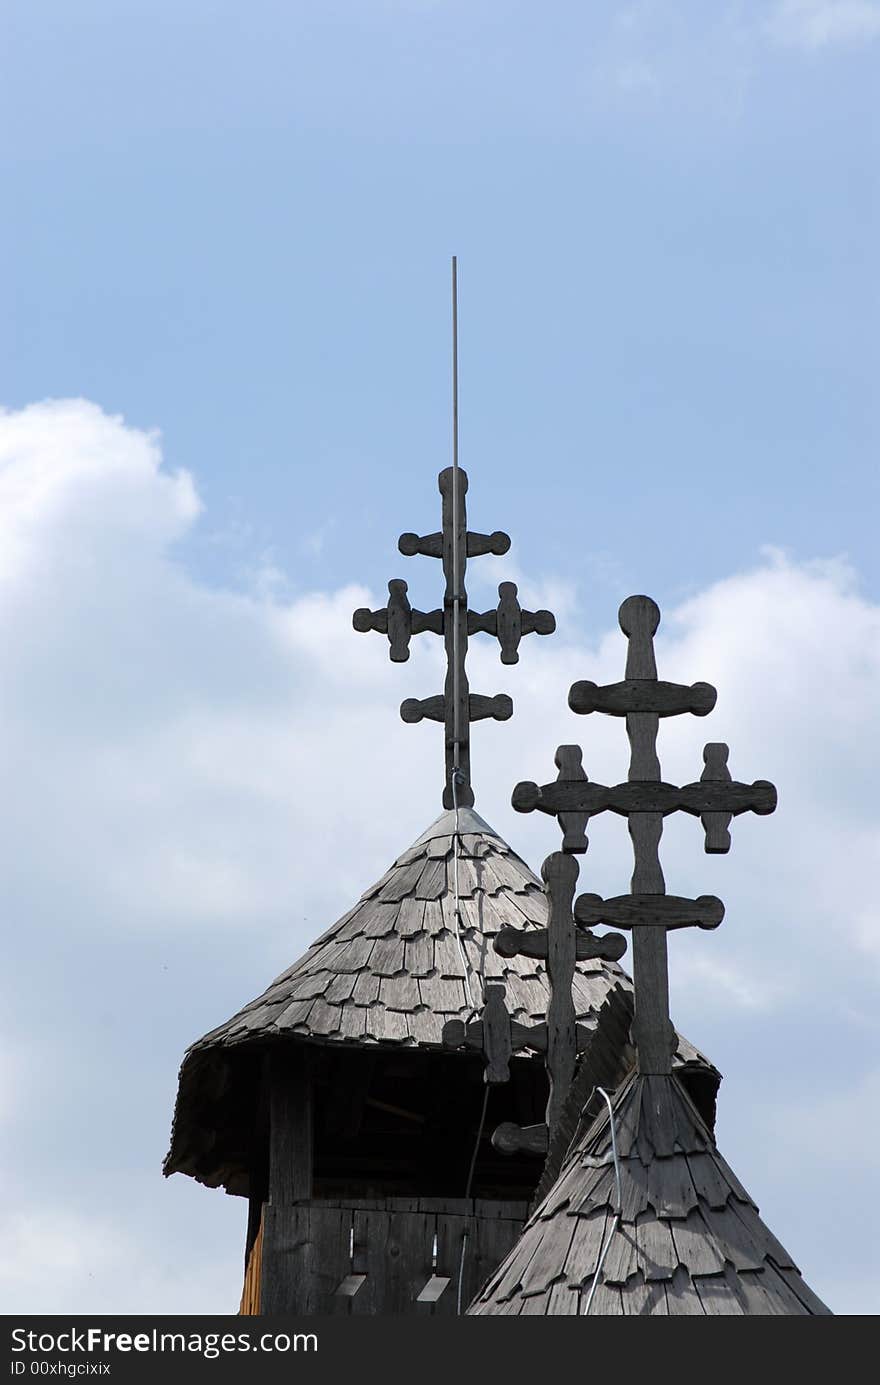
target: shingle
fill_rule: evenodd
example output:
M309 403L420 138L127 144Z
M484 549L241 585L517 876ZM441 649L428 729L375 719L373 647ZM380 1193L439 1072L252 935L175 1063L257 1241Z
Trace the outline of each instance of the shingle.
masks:
M419 985L415 977L405 974L389 977L383 977L380 982L379 997L381 1003L389 1009L409 1011L415 1008L423 1002L419 992Z
M622 1193L619 1219L613 1161L609 1158L611 1123L603 1107L599 1118L587 1115L576 1130L563 1169L522 1236L469 1312L478 1315L515 1312L517 1299L548 1315L568 1312L557 1286L580 1284L587 1293L608 1236L603 1268L590 1308L592 1315L655 1315L824 1314L828 1311L792 1266L791 1259L762 1221L753 1205L736 1195L736 1181L715 1148L713 1137L675 1077L636 1077L621 1086L614 1101ZM684 1153L700 1143L705 1147L696 1153ZM543 1227L537 1240L534 1225ZM656 1154L655 1146L671 1152Z

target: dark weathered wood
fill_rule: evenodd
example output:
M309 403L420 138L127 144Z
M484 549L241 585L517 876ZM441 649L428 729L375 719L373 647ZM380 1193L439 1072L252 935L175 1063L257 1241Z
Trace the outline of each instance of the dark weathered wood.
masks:
M602 686L586 680L572 685L568 704L578 713L602 712L624 717L631 750L628 782L609 786L589 782L576 747L560 747L556 754L561 773L554 784L519 783L513 791L513 807L522 812L537 810L557 816L573 851L587 844L583 830L589 817L607 810L626 816L633 847L634 865L630 896L606 900L592 894L580 897L574 915L583 924L606 923L632 929L635 996L634 1034L641 1073L668 1075L675 1041L668 1014L667 931L674 927L716 928L723 916L722 902L708 895L695 900L665 896L665 883L658 853L665 815L681 810L701 818L708 852L724 852L730 845L728 826L732 817L742 812L771 813L776 807L776 788L765 780L747 784L733 781L727 767L727 746L712 743L704 749L704 770L700 782L679 787L663 782L656 744L660 718L687 713L703 716L713 708L717 693L708 683L682 685L658 681L653 639L660 621L660 610L650 598L641 595L628 598L620 607L619 622L629 642L624 681ZM505 936L499 948L514 946Z
M607 786L588 781L582 782L565 780L542 785L524 781L516 785L512 798L512 806L519 812L539 811L556 816L562 813L579 812L593 816L608 810L624 816L634 813L659 813L664 816L680 810L694 816L717 812L729 813L734 816L750 810L760 815L772 813L776 805L775 787L766 781L756 781L751 784L732 782L700 782L682 786L659 782L636 781Z
M360 608L354 612L352 619L354 629L362 633L372 630L388 635L390 659L395 662L406 662L409 658L409 644L413 635L427 631L443 634L443 612L439 610L425 613L412 609L407 597L408 584L399 578L388 582L389 598L387 607L373 612L366 608Z
M473 1283L477 1289L495 1272L505 1256L511 1252L520 1235L525 1214L525 1208L512 1217L501 1210L498 1215L483 1215L476 1218L469 1249L472 1259ZM502 1210L506 1204L498 1204Z
M258 1086L248 1172L248 1222L245 1247L245 1270L247 1274L250 1255L259 1234L262 1243L262 1219L263 1207L269 1196L269 1165L270 1161L269 1142L271 1063L269 1054L264 1054L258 1066ZM259 1263L254 1263L253 1276L258 1292L260 1271ZM258 1254L261 1261L262 1244Z
M640 926L654 926L672 929L695 926L705 929L713 929L719 926L724 916L724 904L714 896L701 896L694 900L669 895L647 894L629 894L606 900L595 894L583 894L577 898L574 907L574 915L577 922L589 926L603 924L628 930Z
M501 694L490 696L475 694L469 694L469 717L471 722L490 718L501 721L510 719L513 712L513 706L512 699L506 694Z
M273 1206L280 1206L310 1198L312 1189L313 1133L313 1100L309 1050L304 1044L279 1049L271 1055L270 1068L269 1151L269 1199Z
M529 1126L521 1126L511 1122L504 1122L495 1128L490 1141L494 1148L503 1153L510 1154L521 1152L543 1156L548 1152L550 1133L546 1123Z
M468 558L490 554L501 557L509 551L511 543L509 535L502 531L495 531L489 535L468 531L466 536L467 554Z
M670 1073L675 1044L674 1030L669 1020L667 949L666 930L639 926L634 929L632 952L634 991L633 1035L640 1073ZM632 893L661 896L666 889L659 859L659 843L662 830L661 814L635 813L627 819L634 852L634 871L631 884Z
M602 687L589 680L581 680L572 685L569 694L569 707L578 714L588 714L596 711L615 716L625 716L634 712L650 713L663 717L688 713L704 717L714 708L717 698L716 690L708 683L698 682L689 686L660 681L652 682L642 679L629 679Z
M510 581L499 584L499 603L496 610L484 613L468 612L468 633L484 632L496 636L501 646L501 661L506 664L518 663L518 648L523 635L535 632L544 635L555 632L555 617L548 611L530 612L522 609L518 600L516 584Z
M409 724L417 724L424 719L440 722L446 722L446 702L445 695L439 694L423 699L409 698L404 700L400 705L400 715L402 720Z
M419 1311L416 1307L420 1291L424 1291L434 1272L431 1255L434 1237L434 1218L429 1213L415 1210L408 1212L398 1211L389 1204L388 1231L385 1247L385 1280L380 1311L384 1314L405 1314Z
M724 854L730 850L731 842L729 827L732 815L728 812L705 812L700 816L705 835L705 851L709 854ZM701 778L701 783L714 782L730 783L732 778L727 764L729 752L728 745L721 743L707 743L703 749L704 768Z
M371 1316L380 1312L388 1289L387 1278L391 1258L388 1253L390 1222L389 1212L384 1207L373 1209L356 1210L353 1214L353 1251L351 1263L351 1273L355 1275L363 1274L364 1278L352 1299L351 1310L353 1316Z
M389 594L387 624L387 631L390 648L390 657L392 661L403 662L409 659L409 644L412 633L412 609L406 596L407 584L401 580L392 580L389 584Z
M670 1074L676 1041L674 1029L669 1019L667 940L666 930L662 928L638 928L634 930L632 947L634 992L633 1038L636 1046L639 1072L643 1074Z
M484 1051L484 1040L483 1021L478 1019L466 1023L459 1019L450 1019L442 1028L442 1042L446 1048L467 1048L473 1051ZM535 1053L546 1053L548 1045L548 1028L546 1022L527 1025L515 1020L510 1020L511 1049L515 1053L529 1050ZM579 1023L575 1028L575 1045L578 1053L585 1052L595 1040L595 1029Z
M636 595L628 598L621 604L618 614L619 625L628 641L625 678L632 679L657 680L657 671L653 643L653 638L660 624L660 609L652 599L644 595Z
M398 578L389 583L388 607L375 613L363 607L354 613L353 625L360 632L375 630L388 636L391 660L402 662L408 659L411 637L427 630L444 636L447 668L443 693L423 699L406 698L399 709L403 720L411 724L426 719L444 723L445 782L443 801L446 809L473 805L470 768L470 723L487 718L506 721L512 713L512 700L505 694L489 697L470 693L466 669L469 636L481 630L498 637L503 664L517 663L520 640L529 633L550 634L555 628L555 619L548 611L528 612L520 607L514 582L502 582L499 587L499 604L493 612L480 613L469 610L465 579L468 559L482 554L505 554L511 539L500 530L489 535L468 531L466 512L467 474L457 466L444 469L437 478L442 500L442 531L422 536L409 532L400 536L398 548L406 557L418 554L442 560L445 583L443 610L425 613L414 610L407 601L407 584Z
M449 814L374 882L361 900L261 996L189 1056L181 1092L185 1117L177 1122L174 1138L177 1167L224 1182L248 1177L248 1152L233 1127L217 1125L213 1115L240 1101L238 1083L230 1084L230 1093L207 1105L201 1095L207 1086L224 1080L231 1064L247 1061L237 1044L264 1041L271 1047L285 1043L292 1029L295 1043L321 1039L321 1052L338 1054L344 1045L359 1061L366 1051L388 1052L390 1046L436 1049L441 1044L443 1023L457 1013L464 1019L471 1004L463 999L463 958L456 941L450 900L453 814ZM470 810L461 810L461 849L469 854L459 862L460 887L471 892L460 900L464 952L477 972L505 982L511 1018L511 1044L515 1053L542 1054L546 1051L546 1014L549 990L546 968L526 955L503 959L491 950L496 928L516 923L528 934L528 921L547 924L547 901L532 871ZM322 1142L356 1138L363 1105L354 1090L335 1079L329 1087L320 1080ZM618 974L598 964L575 990L578 1052L591 1040L609 990L618 988ZM417 899L414 892L396 901L402 887L424 879L430 899ZM528 1123L543 1114L540 1105L504 1113ZM435 1008L412 983L425 978L439 1005ZM221 1052L217 1076L205 1071L205 1056ZM203 1130L214 1142L196 1149L192 1134ZM458 1009L445 1009L455 990L462 996ZM464 1046L466 1055L481 1049L482 1040ZM585 951L578 928L578 956ZM430 977L444 984L431 987Z
M691 1276L720 1273L724 1268L724 1258L710 1234L707 1226L698 1210L694 1210L683 1219L674 1219L671 1223L671 1230L681 1264L686 1265Z
M416 534L409 532L400 535L398 542L399 552L405 556L413 556L420 555L438 558L443 558L443 534L439 532L420 537Z
M483 1077L486 1083L492 1085L506 1083L510 1079L509 1062L512 1055L511 1024L505 1003L505 986L501 983L486 984L484 993L483 1022L483 1035L486 1058Z
M703 1304L689 1275L682 1267L678 1267L671 1280L665 1283L668 1316L690 1315L705 1316Z
M549 905L547 962L551 991L547 1017L548 1035L547 1066L550 1089L547 1111L547 1122L551 1135L560 1117L573 1078L576 1053L575 1042L575 1014L572 993L572 983L576 959L576 935L572 912L572 904L579 868L573 857L556 851L543 862L542 875L547 889Z
M651 1213L641 1216L636 1227L636 1237L639 1253L640 1265L646 1281L665 1280L670 1278L678 1263L678 1255L670 1232L668 1223Z
M596 1118L596 1108L588 1102L573 1133L563 1171L536 1205L519 1241L488 1279L469 1313L567 1315L571 1295L579 1294L580 1312L586 1312L586 1296L596 1287L588 1310L594 1315L687 1314L824 1314L828 1311L804 1283L784 1250L760 1220L755 1207L732 1191L736 1180L706 1175L707 1161L720 1160L706 1127L676 1078L654 1076L629 1078L613 1098L614 1122ZM513 1149L524 1147L517 1127L501 1133ZM622 1193L617 1194L615 1132ZM711 1154L690 1153L701 1145L711 1147ZM697 1167L700 1189L691 1178Z
M509 695L501 694L490 696L478 694L468 694L468 715L470 723L484 719L507 720L512 716L513 704ZM424 699L408 698L401 703L400 712L402 720L410 724L416 724L424 719L447 723L446 695L435 695ZM452 737L452 732L447 725L447 733Z
M562 849L567 852L578 854L586 853L588 846L588 839L586 835L586 827L589 820L589 814L581 812L560 812L558 816L559 825L563 833ZM561 745L557 749L554 759L558 770L557 780L586 782L587 777L582 764L582 751L579 745Z
M536 929L502 928L495 937L493 945L495 952L504 957L525 956L545 960L548 955L548 929ZM599 959L617 961L626 952L626 940L615 934L598 936L578 930L575 937L575 953L577 961ZM599 898L596 896L581 896L586 899ZM604 920L596 919L592 922L601 922Z
M309 1269L308 1209L293 1207L283 1204L267 1204L264 1211L262 1244L261 1289L261 1313L266 1316L290 1313L293 1305L298 1304L303 1280Z
M658 715L649 712L639 713L634 712L627 715L625 724L630 746L631 753L628 777L630 782L659 782L661 778L661 769L656 747L659 724Z
M659 845L663 828L662 815L658 813L636 812L628 816L628 828L633 847L634 867L631 883L631 891L635 894L665 894L665 883L659 859Z

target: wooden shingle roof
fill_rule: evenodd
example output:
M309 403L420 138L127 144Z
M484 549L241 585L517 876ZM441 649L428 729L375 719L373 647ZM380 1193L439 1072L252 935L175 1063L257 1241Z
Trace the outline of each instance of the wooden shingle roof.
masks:
M506 982L508 1009L523 1024L544 1017L549 995L544 964L528 958L500 958L491 943L501 927L533 928L547 925L543 886L523 860L471 809L459 810L461 849L458 868L463 950L477 981L469 995L465 966L455 935L453 876L453 812L443 813L361 898L259 997L195 1046L243 1042L257 1034L298 1036L326 1041L441 1046L443 1024L483 1003L478 988L480 977ZM594 1017L621 971L616 965L596 962L582 965L575 982L575 1003L579 1016Z
M714 1139L676 1077L630 1077L613 1100L621 1184L620 1223L611 1231L618 1204L610 1120L606 1106L597 1118L581 1122L558 1179L525 1226L522 1237L468 1309L473 1314L583 1315L606 1235L611 1237L590 1311L591 1315L825 1315L830 1311L805 1284L793 1260L760 1219L757 1208L719 1152Z
M494 952L493 939L502 927L546 928L547 903L542 884L526 864L472 808L459 811L460 852L458 866L462 947L456 938L454 912L453 812L444 812L360 899L262 994L190 1047L182 1062L171 1144L164 1172L184 1171L211 1185L234 1188L239 1157L223 1151L223 1105L245 1057L260 1045L293 1040L339 1045L442 1048L442 1028L449 1019L468 1016L482 1001L482 979L503 980L511 1017L526 1025L545 1018L550 992L544 962L526 957L505 958ZM618 964L595 960L579 964L573 990L579 1024L596 1030L609 997L617 993L631 1008L631 983ZM678 1062L715 1071L684 1039L680 1039ZM470 990L462 953L471 968Z

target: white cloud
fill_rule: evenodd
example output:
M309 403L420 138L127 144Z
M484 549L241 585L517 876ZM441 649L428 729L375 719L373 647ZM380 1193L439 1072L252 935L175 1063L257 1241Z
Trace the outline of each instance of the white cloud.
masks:
M786 982L776 977L759 974L754 966L742 966L735 963L721 964L710 956L687 954L676 961L676 974L679 985L695 991L702 990L713 996L715 1003L720 996L723 1001L746 1011L768 1009L782 999L790 989Z
M398 718L399 701L442 688L442 643L422 636L408 665L391 665L381 637L354 635L350 611L382 596L351 587L291 597L283 580L247 592L206 587L187 572L180 556L200 514L192 478L163 468L158 441L81 400L0 415L0 642L4 653L2 767L6 793L0 863L20 954L16 977L6 976L8 1042L26 1071L40 1071L41 1099L22 1115L22 1083L12 1085L23 1148L14 1155L24 1219L10 1230L26 1271L19 1303L26 1307L42 1265L41 1308L75 1312L74 1304L122 1311L115 1265L132 1258L155 1310L234 1302L241 1246L223 1243L223 1291L194 1264L190 1185L175 1194L158 1182L177 1060L186 1044L258 991L361 892L439 811L443 735L433 723L407 728ZM711 717L664 722L659 742L667 779L697 779L704 740L729 740L734 775L775 780L781 801L775 817L735 819L730 857L705 857L697 821L668 822L662 851L670 892L720 894L728 915L716 932L682 931L670 941L673 1000L681 1028L713 1054L734 1051L764 1025L781 1091L801 1061L799 1042L813 1034L818 1013L841 1054L872 1037L879 930L866 886L878 869L880 744L867 733L880 701L880 610L864 597L844 560L804 564L771 552L758 568L717 583L664 617L657 642L661 677L718 684L719 704ZM560 841L552 819L517 816L508 806L515 779L550 780L556 744L578 740L591 778L613 783L626 775L628 749L622 721L571 715L566 690L576 678L613 682L621 678L626 647L609 611L608 633L590 646L577 636L576 597L551 579L519 572L508 559L491 565L493 580L518 579L524 600L556 608L560 627L554 639L528 638L517 667L501 666L495 645L475 639L470 668L474 692L511 692L517 711L511 724L480 723L472 735L477 806L536 866ZM58 1103L66 1100L67 1184L128 1168L154 1208L175 1207L161 1248L131 1213L142 1193L117 1197L117 1222L88 1232L42 1206L47 1160L57 1160ZM581 887L614 895L626 889L631 867L626 827L617 818L592 822ZM821 1181L821 1155L802 1131L796 1149L801 1179ZM86 1260L100 1269L93 1283L81 1271ZM39 1061L27 1051L41 1033Z
M870 41L880 35L880 6L873 0L781 0L768 20L767 28L775 39L784 44L813 51L836 45L858 44Z
M197 1261L182 1261L170 1222L163 1229L169 1238L167 1245L158 1244L143 1226L135 1237L94 1210L75 1212L53 1204L35 1211L16 1213L0 1220L0 1289L6 1314L43 1312L86 1314L97 1310L131 1314L236 1312L237 1308L233 1275L239 1266L196 1250Z
M861 1074L854 1082L842 1075L838 1081L803 1095L799 1099L783 1098L768 1117L768 1148L777 1149L782 1136L787 1141L794 1139L808 1146L818 1127L826 1132L825 1155L829 1169L853 1171L860 1167L871 1170L876 1168L876 1153L880 1135L880 1069L873 1069Z

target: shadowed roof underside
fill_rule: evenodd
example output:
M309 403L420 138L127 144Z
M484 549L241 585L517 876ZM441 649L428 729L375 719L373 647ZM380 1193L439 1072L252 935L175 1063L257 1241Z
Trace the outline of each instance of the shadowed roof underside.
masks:
M467 1311L474 1315L583 1315L606 1235L611 1238L590 1311L593 1315L823 1315L830 1312L804 1282L791 1257L762 1222L754 1203L717 1150L713 1137L676 1078L633 1076L618 1093L614 1103L621 1181L621 1220L612 1231L617 1198L608 1110L577 1130L559 1179L528 1222L519 1241Z
M182 1170L213 1186L223 1183L233 1191L241 1168L241 1134L224 1136L224 1107L233 1084L242 1087L241 1065L267 1043L295 1040L345 1045L440 1049L443 1026L449 1019L468 1016L482 1001L482 980L503 980L511 1016L525 1025L545 1019L550 993L544 963L525 957L503 958L494 951L492 940L502 927L547 927L547 904L541 882L494 830L470 808L459 812L460 848L458 875L461 919L461 947L455 934L454 908L453 812L444 813L347 912L261 995L189 1048L183 1060L166 1174ZM617 964L589 960L579 965L572 989L579 1023L595 1030L605 1001L617 991L630 1002L631 982ZM679 1043L678 1062L715 1070L683 1038Z

